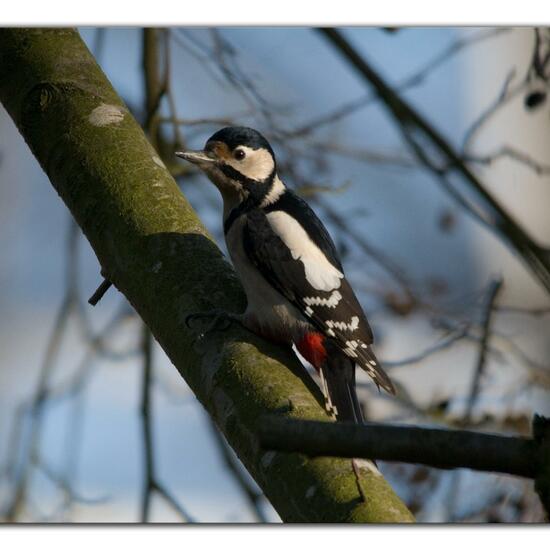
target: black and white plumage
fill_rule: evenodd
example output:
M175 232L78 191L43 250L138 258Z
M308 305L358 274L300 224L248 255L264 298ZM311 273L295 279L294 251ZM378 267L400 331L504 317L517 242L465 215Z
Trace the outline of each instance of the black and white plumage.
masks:
M317 368L328 384L328 397L335 405L339 419L362 421L355 391L355 363L364 369L377 385L392 393L395 389L372 352L373 334L361 307L346 277L335 246L328 232L308 204L284 186L277 173L275 156L269 143L254 129L230 126L219 131L209 139L204 150L178 153L183 158L198 165L220 190L224 201L224 230L228 249L248 298L248 305L242 320L248 328L272 340L290 345L294 343L302 354Z

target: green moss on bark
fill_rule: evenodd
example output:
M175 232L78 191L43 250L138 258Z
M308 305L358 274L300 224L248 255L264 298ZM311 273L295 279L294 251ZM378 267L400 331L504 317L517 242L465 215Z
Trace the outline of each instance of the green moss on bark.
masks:
M204 337L188 329L183 321L189 313L218 308L241 312L245 304L244 294L233 272L141 131L74 29L6 29L0 31L0 98L39 162L89 240L105 272L141 316L185 380L225 434L232 447L285 521L314 522L396 522L413 521L410 513L382 477L365 474L363 484L368 502L361 501L349 460L326 458L309 459L304 456L267 452L258 448L255 432L256 419L268 413L306 419L326 419L318 389L290 351L274 347L238 327Z

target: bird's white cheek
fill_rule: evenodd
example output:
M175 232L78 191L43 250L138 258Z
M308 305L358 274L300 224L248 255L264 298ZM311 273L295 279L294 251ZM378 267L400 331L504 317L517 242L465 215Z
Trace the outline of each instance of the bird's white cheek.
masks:
M241 147L246 156L242 161L231 159L225 162L248 178L254 180L263 181L271 175L275 167L273 159L271 155L268 151L261 149L256 150L246 147Z

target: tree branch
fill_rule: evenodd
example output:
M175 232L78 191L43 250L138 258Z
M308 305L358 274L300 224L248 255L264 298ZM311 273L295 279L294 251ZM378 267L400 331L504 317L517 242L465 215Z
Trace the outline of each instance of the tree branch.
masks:
M292 453L303 453L309 456L333 456L362 458L413 463L444 469L464 468L515 475L537 480L538 485L546 483L545 488L550 487L550 420L535 415L533 431L535 438L510 437L460 430L450 430L401 426L392 426L370 423L360 425L348 423L334 424L323 422L299 421L268 417L261 419L258 423L258 432L261 445L265 448ZM550 502L539 490L539 494L548 511Z
M413 521L411 514L382 477L362 471L368 502L363 502L358 492L350 460L327 458L310 459L260 449L255 432L257 418L267 414L313 420L326 419L321 393L292 352L268 343L236 325L222 333L218 331L203 335L186 327L187 315L219 308L234 312L244 310L245 297L236 277L152 147L74 30L62 29L13 29L0 30L0 99L58 192L70 209L96 253L106 276L126 297L148 327L284 521L317 522L394 522Z
M401 97L392 88L367 62L344 36L341 32L333 28L325 28L318 30L377 93L401 131L405 140L422 163L438 180L453 197L475 218L491 229L513 249L550 293L550 254L535 242L501 205L466 165L448 141ZM463 192L448 179L450 175L456 176L453 181L459 182L475 193L477 199L474 204L467 198L467 194Z
M277 418L263 418L259 424L259 437L263 448L291 452L300 452L310 456L335 456L365 458L421 464L444 469L465 468L516 475L531 478L535 477L537 466L537 447L532 439L484 434L472 431L396 426L368 423L361 425L285 420Z

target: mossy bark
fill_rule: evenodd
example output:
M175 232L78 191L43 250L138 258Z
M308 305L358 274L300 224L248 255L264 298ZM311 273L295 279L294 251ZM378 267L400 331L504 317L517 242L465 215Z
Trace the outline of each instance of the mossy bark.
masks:
M90 242L106 275L129 300L220 429L284 521L299 522L409 522L414 518L382 477L365 472L362 484L368 502L361 500L349 460L329 458L308 459L303 455L261 451L255 433L257 418L269 413L304 419L326 419L317 387L292 354L251 335L238 326L200 338L200 334L187 328L185 321L187 314L217 308L242 312L246 299L233 271L201 223L141 130L74 29L5 29L0 31L0 99L31 149Z

